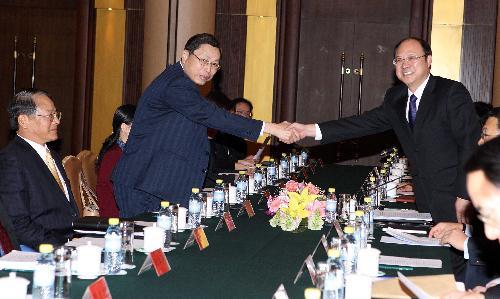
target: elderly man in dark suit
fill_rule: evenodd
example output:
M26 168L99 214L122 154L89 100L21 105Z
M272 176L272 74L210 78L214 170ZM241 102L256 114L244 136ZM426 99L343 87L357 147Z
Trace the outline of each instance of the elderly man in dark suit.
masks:
M187 42L180 61L167 67L151 84L146 90L139 101L132 129L124 152L112 176L117 201L121 217L132 217L142 212L158 210L161 199L187 206L191 187L202 187L206 174L210 152L207 134L208 127L247 139L256 140L262 132L277 136L284 141L291 141L292 133L285 129L287 124L274 124L245 118L225 111L202 97L199 92L197 85L203 85L211 80L220 67L219 63L221 55L218 42L212 35L204 33L193 36Z
M57 129L61 118L61 113L57 112L53 102L46 92L39 90L28 90L17 93L9 105L9 117L11 128L18 133L14 138L0 153L0 200L8 215L13 225L15 233L20 244L35 249L42 243L50 243L56 245L63 245L72 236L72 223L78 216L78 211L70 189L70 185L59 157L47 147L47 143L58 139Z
M416 204L419 211L430 212L435 222L465 222L464 216L466 208L470 205L466 191L464 165L468 158L477 146L476 142L480 136L480 124L470 95L466 88L459 82L431 75L432 51L428 43L422 39L410 37L402 40L395 46L393 63L396 75L403 84L392 87L387 91L382 105L361 115L322 123L305 125L296 123L291 126L303 138L307 136L316 138L324 143L334 142L346 139L359 137L392 129L397 136L411 165L411 172L415 188ZM453 252L452 261L457 280L463 280L464 259L459 252Z

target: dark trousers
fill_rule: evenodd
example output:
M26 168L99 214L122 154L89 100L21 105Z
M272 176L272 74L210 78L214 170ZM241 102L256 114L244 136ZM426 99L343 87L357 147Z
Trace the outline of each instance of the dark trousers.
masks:
M130 218L142 213L147 212L158 211L160 207L160 203L161 199L153 195L126 185L118 184L113 185L115 196L119 210L120 217L125 218Z

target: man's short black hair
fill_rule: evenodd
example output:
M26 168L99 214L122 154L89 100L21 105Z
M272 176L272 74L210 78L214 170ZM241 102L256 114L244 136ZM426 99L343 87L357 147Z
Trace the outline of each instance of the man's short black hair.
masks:
M10 126L13 131L17 131L19 129L18 120L19 115L32 115L36 113L37 106L34 101L34 95L44 95L50 98L52 97L45 91L38 89L26 89L20 91L14 95L8 107L9 122Z
M394 48L393 53L393 57L397 56L396 55L396 52L399 46L404 42L410 40L414 40L418 42L421 46L424 52L424 55L427 56L431 56L432 54L432 50L428 42L420 38L416 37L407 37L398 42Z
M242 103L243 103L249 106L250 110L250 112L253 112L253 104L248 100L244 98L236 98L232 100L229 108L230 108L229 110L234 112L236 109L237 104Z
M218 41L212 34L206 33L200 33L202 34L197 34L193 36L187 41L185 45L184 50L186 50L190 53L192 53L196 50L202 45L204 44L208 44L220 50L219 42Z
M467 173L479 170L482 170L489 181L497 187L500 188L500 136L485 143L479 147L476 151L469 159L465 166L465 169Z

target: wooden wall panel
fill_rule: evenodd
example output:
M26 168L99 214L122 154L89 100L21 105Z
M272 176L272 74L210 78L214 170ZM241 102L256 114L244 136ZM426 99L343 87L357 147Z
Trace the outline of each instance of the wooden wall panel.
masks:
M215 34L221 45L221 69L214 80L214 88L218 89L218 93L222 93L230 99L243 96L244 88L244 76L246 48L246 32L247 28L246 7L246 0L218 0L216 8L216 17Z
M467 87L471 94L473 100L490 103L492 99L496 33L497 1L493 0L476 1L472 0L465 0L464 5L464 25L462 39L462 49L461 60L460 81Z
M137 104L138 101L142 93L142 80L143 58L144 28L145 15L144 14L144 0L126 0L125 5L126 10L125 41L125 60L124 67L123 104Z

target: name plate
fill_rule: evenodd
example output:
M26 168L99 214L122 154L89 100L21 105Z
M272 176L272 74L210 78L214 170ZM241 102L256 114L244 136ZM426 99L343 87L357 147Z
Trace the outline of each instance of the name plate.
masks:
M194 237L198 245L200 250L203 250L209 246L209 243L205 233L202 227L200 226L193 231Z
M145 272L150 269L153 266L155 270L158 277L159 277L169 272L171 269L170 265L162 249L160 248L159 248L149 253L139 271L137 275L139 275Z
M326 252L327 253L328 253L329 245L328 247L328 242L324 234L323 234L321 238L321 242Z
M83 296L82 299L112 299L112 297L108 286L104 276L98 279L87 287Z
M303 262L295 278L293 283L296 284L296 283L302 275L304 266L305 264L307 268L312 282L315 286L316 284L316 272L314 262L312 258L312 255L308 255L306 259Z
M226 212L224 212L223 217L229 232L233 231L236 227L233 220L230 212L228 211Z
M242 205L237 214L237 217L241 216L246 210L248 217L250 218L256 215L255 214L251 201L248 199L247 199L243 201Z

